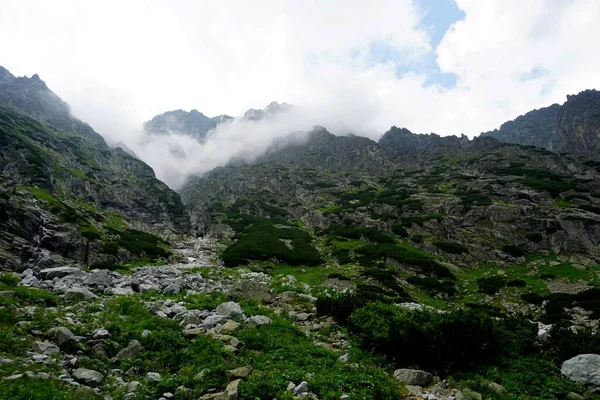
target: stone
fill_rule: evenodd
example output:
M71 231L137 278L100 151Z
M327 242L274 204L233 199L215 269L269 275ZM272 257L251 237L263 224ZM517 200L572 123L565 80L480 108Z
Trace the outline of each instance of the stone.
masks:
M338 356L338 361L342 362L343 363L347 363L349 361L350 355L349 353L346 353L339 357Z
M396 380L403 382L409 385L426 386L432 383L433 379L433 375L423 370L407 369L399 369L394 371L393 375Z
M80 386L76 388L75 388L73 392L73 394L74 398L82 400L99 400L103 398L102 396L93 389L89 387L85 386Z
M67 299L74 300L79 300L79 301L83 300L87 301L92 300L99 297L86 288L80 287L73 287L66 290L65 293Z
M506 391L505 388L501 385L495 382L490 382L488 385L489 388L493 391L497 393L503 393Z
M134 294L134 293L133 289L129 286L125 286L123 287L113 288L112 287L110 291L114 294L117 295L130 296Z
M162 381L161 375L159 373L153 372L148 372L146 375L146 381L149 383L158 383Z
M216 312L220 315L233 319L244 318L243 311L238 303L232 302L221 303L216 309Z
M138 356L144 349L140 343L140 342L134 339L130 342L128 346L120 350L115 357L118 359L134 358Z
M64 351L69 352L74 352L77 350L78 340L74 334L66 327L58 327L51 330L50 332L54 342L58 345L58 347Z
M302 395L309 392L309 387L307 382L306 381L302 381L301 383L296 386L293 390L294 397L295 396L297 396Z
M33 345L33 351L43 354L48 355L58 354L60 352L59 347L52 343L47 342L43 341L35 341Z
M227 320L227 317L217 314L207 316L202 323L202 326L208 329L212 328L219 324L220 324L226 320Z
M581 383L592 390L596 390L600 389L600 355L596 354L580 354L566 361L562 364L561 371L562 375L571 381Z
M91 352L92 356L99 359L104 359L108 357L108 355L105 348L104 347L101 343L99 343L92 347Z
M481 394L470 389L466 388L456 392L455 396L455 400L482 400L483 398Z
M240 367L230 370L226 371L226 372L230 377L237 378L245 378L251 374L252 370L252 368L248 366L243 366L245 367Z
M43 279L50 280L57 278L61 278L66 276L72 274L80 272L80 269L76 267L63 266L61 267L48 268L40 270L40 275Z
M72 375L78 382L83 383L88 386L96 387L100 385L105 377L100 373L96 371L84 368L79 368L74 371Z
M126 384L126 389L127 393L133 393L137 392L140 388L141 387L141 383L138 381L132 381Z
M103 328L101 328L96 331L95 331L93 335L92 334L93 339L100 340L106 339L111 337L111 335L109 331Z
M235 300L254 300L260 302L268 302L272 298L268 284L247 280L243 280L236 283L228 289L227 294L229 297Z
M248 321L249 324L254 327L271 324L272 323L271 319L265 316L261 315L257 315L255 316L251 316Z
M571 400L584 400L585 398L585 397L577 393L573 392L570 392L566 395L566 399Z
M222 333L230 333L236 331L241 326L239 323L232 320L230 320L228 321L222 325L221 330Z
M286 390L287 392L292 391L293 391L296 386L296 384L290 381L287 386Z
M107 270L102 269L98 269L92 271L88 276L84 282L88 286L103 287L107 287L112 286L113 280L110 274Z
M195 328L191 329L186 329L182 331L182 335L186 338L189 339L197 337L201 335L207 331L203 328Z
M236 379L227 385L224 393L225 393L227 397L225 398L228 400L238 400L239 396L239 384L241 383L241 379Z

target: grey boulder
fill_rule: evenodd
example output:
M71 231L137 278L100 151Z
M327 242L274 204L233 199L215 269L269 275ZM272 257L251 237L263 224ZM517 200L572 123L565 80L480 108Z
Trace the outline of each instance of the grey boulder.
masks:
M600 355L596 354L580 354L566 361L562 364L561 371L562 375L571 381L581 383L592 390L596 390L600 389Z
M396 380L403 382L409 385L426 386L432 383L434 377L430 373L422 370L410 369L399 369L394 371L393 375Z

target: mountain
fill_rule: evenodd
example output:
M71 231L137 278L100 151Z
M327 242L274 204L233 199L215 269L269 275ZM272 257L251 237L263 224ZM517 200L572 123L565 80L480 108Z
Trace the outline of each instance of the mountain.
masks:
M200 141L205 140L207 133L213 129L219 124L232 120L232 117L225 115L210 118L195 109L188 112L181 110L169 111L154 117L149 121L144 124L145 133L162 135L172 133L182 135L188 135L193 137Z
M214 117L208 117L202 113L194 109L188 112L180 109L178 110L168 111L162 114L155 116L151 120L144 123L144 130L147 134L154 135L158 135L173 134L190 136L202 142L206 139L208 132L216 128L218 125L232 121L237 118L226 115L222 115ZM292 106L285 103L280 104L276 102L272 102L263 109L248 109L240 119L250 121L258 121L290 110Z
M499 129L481 134L482 137L493 137L504 142L541 147L557 153L570 153L587 157L596 160L600 160L600 91L594 90L585 90L576 95L569 95L566 102L561 105L555 104L548 107L526 113L512 121L504 123Z
M74 263L90 266L112 266L140 259L150 260L168 257L171 252L165 239L182 235L189 231L189 220L178 195L157 179L149 166L120 149L110 149L99 134L90 127L70 115L68 106L35 75L31 78L16 78L3 68L0 72L0 219L0 268L12 270L57 266Z

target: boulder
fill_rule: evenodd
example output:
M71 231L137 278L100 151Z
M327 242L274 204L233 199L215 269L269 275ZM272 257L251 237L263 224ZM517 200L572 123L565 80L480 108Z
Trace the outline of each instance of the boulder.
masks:
M299 384L293 389L293 394L294 396L298 396L303 395L309 392L309 387L307 382L305 381L304 381Z
M226 317L235 319L244 317L243 311L241 307L238 303L232 302L227 302L219 305L216 309L216 311L218 314Z
M124 348L119 351L115 357L118 359L122 359L133 358L137 357L144 349L140 343L140 342L136 340L132 340L127 347Z
M235 284L228 289L227 293L229 297L235 300L254 300L260 302L265 302L270 301L272 297L269 288L267 284L248 280L244 280Z
M91 272L86 279L84 283L89 286L104 287L108 287L112 285L113 279L108 271L103 269L99 269Z
M73 287L66 290L65 293L67 299L74 300L79 300L79 301L83 300L87 301L97 298L97 296L86 288L80 287Z
M571 381L581 383L592 390L596 390L600 389L600 355L596 354L580 354L566 361L562 364L561 371L562 375Z
M235 331L240 328L240 324L232 320L228 320L225 324L222 325L221 330L222 333L230 333Z
M240 367L230 370L226 371L226 372L230 377L237 378L245 378L250 375L251 371L252 373L252 368L248 366L243 366L245 367Z
M33 350L37 353L48 355L51 355L59 353L59 347L51 343L43 341L35 341L33 345Z
M94 387L98 386L103 382L104 376L100 373L94 370L83 368L78 368L73 372L73 376L78 382L83 383L88 386Z
M267 325L272 323L271 319L263 315L257 315L249 318L248 322L251 326L256 327L264 325Z
M423 386L427 386L432 383L434 377L430 373L422 370L410 369L399 369L394 371L393 375L396 380L403 382L409 385Z
M54 343L56 343L61 350L68 352L73 352L77 351L78 343L77 337L66 327L58 327L51 330L50 334Z
M61 278L68 275L76 273L80 271L80 269L76 267L63 266L61 267L48 268L40 270L40 276L44 279L51 280L57 277Z
M155 372L148 372L146 375L146 381L149 383L160 383L162 380L162 378L160 374Z

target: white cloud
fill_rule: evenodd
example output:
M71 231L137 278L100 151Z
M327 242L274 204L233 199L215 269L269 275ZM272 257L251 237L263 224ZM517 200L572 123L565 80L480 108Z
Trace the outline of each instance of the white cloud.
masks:
M37 73L73 107L73 112L107 136L130 143L138 143L140 122L168 109L197 109L208 115L228 114L240 115L249 107L261 107L276 99L303 106L305 116L287 122L290 126L253 127L253 132L232 131L201 149L194 142L180 144L187 153L196 153L176 168L199 168L191 162L210 166L253 146L259 152L272 137L318 123L338 132L354 132L376 138L392 125L404 126L414 131L474 135L497 127L503 122L529 110L565 100L565 95L600 86L600 24L600 2L593 0L455 0L466 17L452 25L437 48L431 48L430 31L422 27L423 10L412 0L356 0L304 1L278 0L146 1L4 0L0 17L1 64L18 75ZM420 67L434 52L440 70L458 76L456 87L448 89L435 84L426 86L428 78ZM159 148L133 146L164 177L172 166ZM387 43L398 56L374 64L368 49L373 42ZM523 74L538 68L548 72L524 81ZM397 68L409 71L398 79Z

